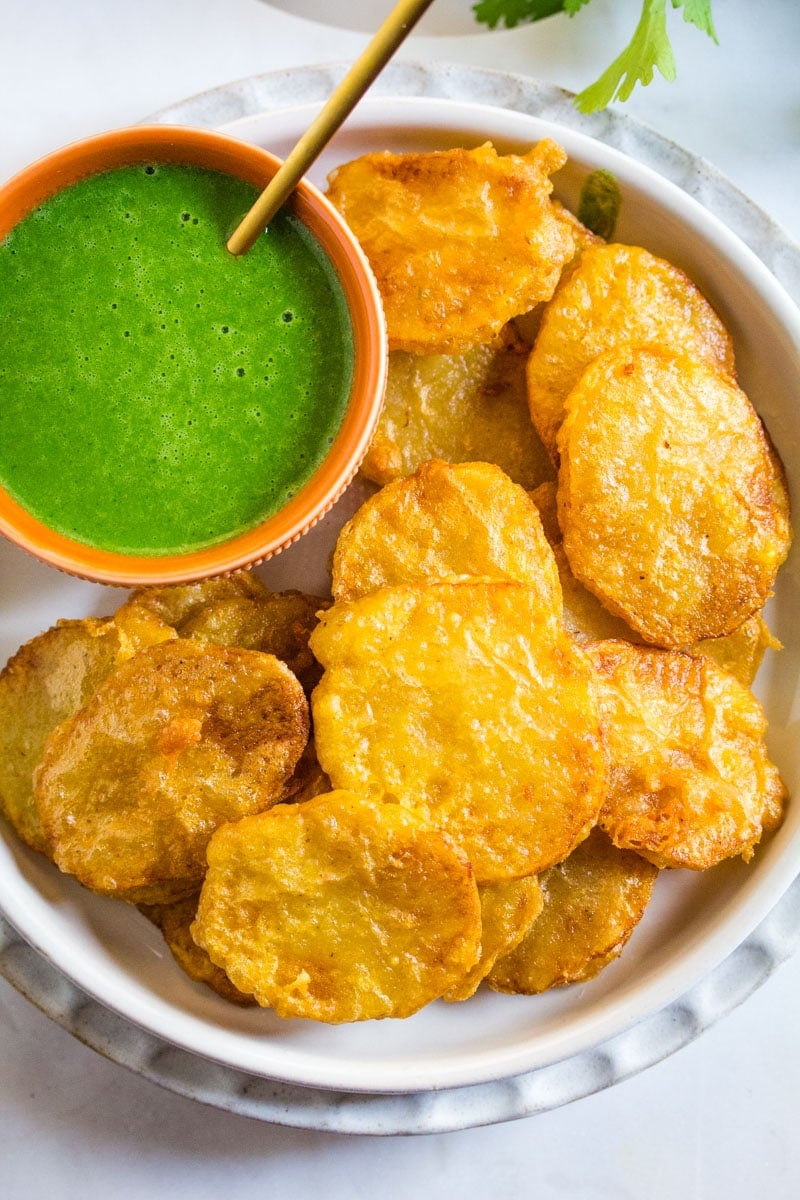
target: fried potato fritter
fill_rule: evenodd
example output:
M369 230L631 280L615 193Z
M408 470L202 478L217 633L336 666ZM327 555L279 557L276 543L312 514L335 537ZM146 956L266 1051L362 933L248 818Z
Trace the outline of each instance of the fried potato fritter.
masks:
M492 969L496 961L506 955L520 942L542 911L544 899L537 875L479 885L482 929L479 960L460 982L445 993L444 1000L451 1002L463 1001L470 998Z
M593 670L556 621L543 616L537 589L521 583L462 581L384 589L349 603L337 603L323 616L310 644L326 671L312 698L318 758L334 784L374 796L391 795L409 807L420 807L463 848L481 882L531 875L563 859L594 821L605 795L604 761L594 691Z
M540 879L544 902L543 910L528 932L511 953L499 959L488 976L488 983L496 991L524 994L538 994L550 988L591 979L621 952L641 918L651 897L658 871L654 866L635 853L617 849L600 830L595 830L564 861L543 874Z
M469 151L461 148L427 153L370 153L337 168L329 177L328 197L347 221L365 252L375 273L386 315L390 349L420 354L453 354L490 341L510 319L552 296L563 265L573 254L574 240L569 223L557 214L550 203L551 174L565 164L566 154L554 141L543 140L524 155L499 156L489 143Z
M138 906L143 915L161 931L167 946L176 963L193 981L205 984L225 1000L243 1007L255 1004L253 998L239 991L231 982L223 970L212 962L206 952L194 942L190 930L196 915L200 892L170 904L142 905Z
M568 226L573 236L575 256L572 262L577 263L583 251L591 246L606 244L604 238L595 233L590 229L569 209L558 200L553 200L552 204L557 218ZM567 264L568 269L573 264Z
M487 463L450 464L434 461L425 464L413 475L391 484L366 502L340 532L332 561L332 589L336 601L352 599L382 587L467 575L520 580L535 587L544 611L554 616L561 611L561 597L556 566L535 506L522 488L512 483L498 467Z
M331 1023L410 1015L461 979L477 960L481 933L480 901L470 865L447 838L398 804L376 802L345 791L336 791L299 805L280 805L268 812L219 829L208 848L209 866L192 935L241 990L284 1017L305 1017Z
M271 654L285 663L301 682L308 695L319 680L321 671L308 646L309 637L318 620L318 613L329 606L331 601L294 591L248 595L233 595L209 600L194 614L181 623L181 636L201 639L222 645L235 646Z
M619 346L641 343L658 343L681 350L708 363L733 380L735 372L732 342L719 317L690 279L677 268L639 247L614 244L585 247L575 265L565 276L544 311L536 341L527 365L527 384L531 418L548 452L558 461L557 432L563 419L565 401L587 366L601 354Z
M598 599L574 577L564 551L557 516L555 485L546 482L529 494L539 510L543 528L552 548L558 569L563 599L563 618L566 629L580 643L610 639L620 639L641 644L641 639L625 621L609 612ZM753 683L767 649L781 649L780 642L772 636L762 616L759 612L726 636L702 640L679 648L695 656L709 657L746 687Z
M154 614L182 635L184 624L192 619L209 603L234 598L250 598L261 599L269 595L268 589L254 573L242 570L225 576L202 580L193 583L136 589L117 613L125 617L132 609L134 613L144 609Z
M760 704L741 684L708 658L695 658L687 654L609 641L585 647L606 685L600 693L604 732L611 772L609 796L599 820L616 846L634 850L660 867L709 868L725 858L740 855L748 861L763 832L780 824L785 789L776 768L769 760L764 743L766 723Z
M179 639L143 651L115 671L77 714L58 726L48 738L35 779L35 795L42 826L57 866L94 890L136 903L164 903L197 889L205 871L205 847L218 824L265 809L278 800L308 740L308 709L301 686L285 665L270 655Z
M724 637L701 640L685 648L688 654L710 658L723 670L731 674L744 686L749 688L755 678L767 649L780 650L782 645L771 633L760 613L750 618L730 634Z
M577 581L571 571L562 547L556 546L554 552L559 569L564 604L564 625L573 638L580 643L594 642L610 639L621 639L636 644L643 644L638 635L621 619L611 614L596 597ZM760 613L749 618L737 629L725 636L703 640L678 648L695 657L708 657L733 676L744 686L749 688L754 680L767 649L780 649L780 644L771 634Z
M790 545L789 502L782 475L759 420L744 393L709 366L653 346L612 350L589 367L567 401L567 416L558 435L561 458L558 485L558 510L567 558L576 577L647 641L671 648L730 633L764 606Z
M515 482L528 489L553 476L553 466L530 421L525 386L526 349L519 343L480 345L460 355L414 356L398 350L390 355L386 395L378 429L360 469L367 478L382 486L415 471L427 460L440 459L453 463L483 461L495 463Z
M143 647L174 637L174 631L150 612L118 620L91 618L63 621L22 646L0 674L0 809L26 844L47 855L48 849L34 801L33 773L40 760L47 737L58 724L78 711L97 687L117 667Z

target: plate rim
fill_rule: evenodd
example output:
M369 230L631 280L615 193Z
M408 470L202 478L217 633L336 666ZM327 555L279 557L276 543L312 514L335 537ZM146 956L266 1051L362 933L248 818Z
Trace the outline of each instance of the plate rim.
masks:
M99 1052L174 1091L232 1111L298 1127L368 1133L434 1132L502 1121L553 1108L610 1085L651 1065L691 1040L757 988L800 943L800 881L795 881L754 931L698 985L609 1039L522 1075L450 1088L387 1094L372 1091L354 1094L252 1076L161 1039L92 999L3 921L0 925L0 973L51 1017ZM632 130L641 135L650 154L636 147L635 158L672 181L714 213L713 198L719 191L730 211L715 215L744 242L796 300L800 291L800 251L781 227L712 166L628 116L609 112L586 118L572 107L570 92L523 76L453 64L392 63L371 93L385 99L439 99L489 105L557 122L629 154ZM269 72L213 88L149 116L149 122L230 125L232 121L323 100L348 65L336 63ZM724 988L711 1009L701 998L709 982L738 962L737 986ZM789 260L790 280L782 279L763 253L764 240ZM36 981L47 970L57 975L62 1003L51 1002L51 992ZM238 106L259 105L222 121L207 119L219 100L232 114ZM282 92L290 81L291 102L263 107L263 93ZM684 186L689 162L693 175L702 166L703 196ZM567 1067L570 1086L544 1087L550 1076ZM655 1040L640 1036L648 1029L662 1030ZM104 1033L110 1022L117 1027L112 1041ZM675 176L663 165L666 148ZM730 214L744 219L744 234ZM657 164L650 156L662 152Z

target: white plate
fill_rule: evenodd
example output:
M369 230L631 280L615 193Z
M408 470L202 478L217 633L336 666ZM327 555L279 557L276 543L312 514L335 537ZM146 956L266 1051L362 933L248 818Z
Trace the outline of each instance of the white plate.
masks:
M672 1003L722 962L771 910L800 869L800 809L790 806L785 824L748 866L731 862L701 876L680 872L661 875L653 904L621 959L591 983L535 998L482 994L464 1005L432 1005L410 1020L334 1028L279 1020L268 1012L235 1010L179 973L155 931L131 909L89 894L8 838L0 846L0 905L14 926L71 981L150 1034L233 1070L302 1086L371 1093L414 1093L496 1081L569 1059L605 1042ZM491 137L501 149L516 149L548 133L565 143L572 161L559 180L559 193L572 202L587 168L601 165L615 171L626 197L618 237L645 245L689 270L717 307L734 335L741 380L764 417L783 457L796 495L800 462L800 315L767 269L720 221L665 179L574 128L583 122L557 90L487 72L410 67L406 64L383 77L383 88L480 93L489 105L427 97L374 97L361 105L313 173L319 182L331 165L368 149L474 144ZM247 102L272 92L291 100L314 100L321 85L329 87L339 71L308 70L246 81L179 106L159 118L217 125L283 154L309 121L315 104L247 115ZM60 576L5 545L0 548L0 605L5 616L0 654L60 617L110 611L121 598L112 592ZM782 573L771 608L770 624L787 649L767 662L757 687L771 720L770 746L791 790L796 792L800 767L797 739L799 636L796 620L800 556L796 550ZM797 254L768 220L711 171L635 124L608 117L586 125L651 152L656 145L671 168L694 162L695 182L741 218L788 279L797 268ZM295 547L261 569L270 586L321 588L326 554L338 527L360 500L353 489L327 521ZM492 1111L480 1105L461 1121L451 1108L448 1127L519 1115L505 1089L503 1105ZM670 1051L663 1040L645 1048L634 1034L626 1046L638 1047L616 1078ZM552 1103L561 1103L611 1081L602 1071L592 1082L584 1071ZM740 967L753 958L739 955L731 1005L752 986ZM572 127L555 127L529 113L535 107L560 113ZM523 112L493 107L498 94ZM117 1056L128 1062L130 1045Z

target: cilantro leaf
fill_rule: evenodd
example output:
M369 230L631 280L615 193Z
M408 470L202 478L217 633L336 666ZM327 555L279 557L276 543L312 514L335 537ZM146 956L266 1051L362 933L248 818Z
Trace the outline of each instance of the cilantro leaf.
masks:
M637 84L649 85L656 69L670 82L677 77L674 56L667 32L667 0L642 0L641 16L629 44L599 78L576 97L575 103L580 110L587 113L598 111L613 101L628 99ZM510 30L521 23L530 23L563 11L572 18L591 0L481 0L472 7L476 19L493 29L501 25ZM670 0L672 9L683 9L683 20L704 32L718 45L711 9L712 0Z
M643 0L642 14L630 43L596 82L585 89L576 98L576 106L586 114L604 108L615 99L626 100L631 94L637 82L647 85L651 82L655 68L669 81L673 81L676 75L675 60L666 29L666 0Z
M694 25L703 32L707 33L715 43L719 44L713 22L711 7L711 0L672 0L673 8L683 7L685 21Z
M564 10L565 6L574 7L577 0L482 0L472 7L477 20L487 25L490 29L494 29L501 23L508 29L516 27L520 23L534 22ZM589 0L579 0L579 5Z

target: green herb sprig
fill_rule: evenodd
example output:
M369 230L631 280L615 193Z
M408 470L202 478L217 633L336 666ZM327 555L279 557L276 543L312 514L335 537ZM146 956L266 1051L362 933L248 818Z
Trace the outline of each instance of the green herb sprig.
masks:
M590 113L603 109L614 100L627 101L638 82L644 85L651 83L655 69L669 82L676 78L675 58L667 30L667 0L643 0L641 15L630 42L599 78L576 97L576 105L583 112ZM591 0L482 0L472 7L477 20L493 29L499 26L513 28L522 23L530 23L561 12L573 17ZM711 11L711 0L671 0L672 9L682 8L684 20L707 34L714 42L718 42Z

